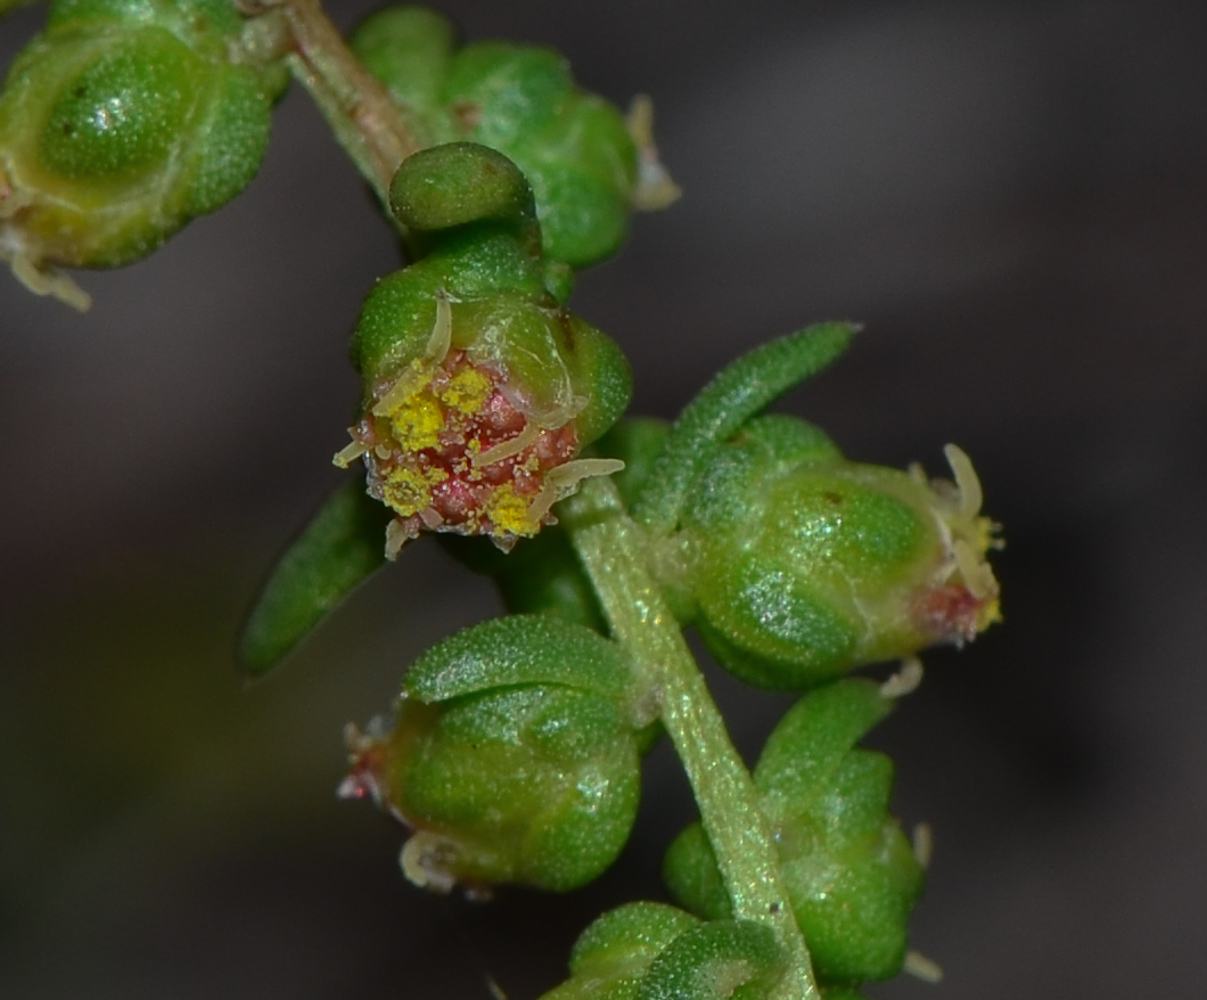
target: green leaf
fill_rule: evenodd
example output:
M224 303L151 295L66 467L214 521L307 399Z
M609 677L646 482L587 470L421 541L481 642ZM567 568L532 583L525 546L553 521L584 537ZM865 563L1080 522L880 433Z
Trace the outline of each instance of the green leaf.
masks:
M659 534L667 534L674 528L691 486L714 447L734 434L742 425L793 386L825 368L845 350L859 327L849 323L832 322L817 324L759 347L726 366L684 409L667 438L655 472L633 508L634 518Z
M609 699L622 700L631 686L628 659L621 646L586 627L546 615L512 615L486 621L461 631L428 650L410 668L404 682L404 691L429 705L485 690L527 684L553 684L592 692Z
M278 562L263 589L243 631L238 651L241 668L249 677L258 678L268 672L354 588L384 563L384 533L391 516L387 508L365 494L362 481L352 478L332 494Z

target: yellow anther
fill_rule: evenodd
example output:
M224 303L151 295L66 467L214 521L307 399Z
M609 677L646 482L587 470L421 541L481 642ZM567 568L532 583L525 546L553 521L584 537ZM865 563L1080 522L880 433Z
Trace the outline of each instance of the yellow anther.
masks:
M445 418L439 403L427 392L414 395L387 412L393 434L404 450L411 452L439 446L439 433L444 428Z
M466 367L453 376L437 395L442 402L466 415L472 415L480 412L491 395L492 385L489 379L479 371L471 367Z
M388 505L402 516L407 517L417 513L431 504L431 487L448 478L448 473L440 469L421 470L404 467L394 467L383 477L382 488L383 498Z
M485 512L493 524L496 531L528 536L535 535L539 529L539 523L530 516L528 500L517 493L511 484L504 484L494 491L485 505Z

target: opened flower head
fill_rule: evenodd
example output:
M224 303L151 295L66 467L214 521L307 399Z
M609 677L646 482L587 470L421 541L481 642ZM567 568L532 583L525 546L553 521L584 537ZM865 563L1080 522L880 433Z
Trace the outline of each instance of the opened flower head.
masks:
M341 468L361 456L367 468L367 491L396 513L387 533L386 554L393 558L404 543L424 530L487 536L506 551L520 538L534 536L544 523L553 523L552 504L574 491L584 478L620 471L624 463L611 459L574 459L581 446L575 418L588 406L588 398L578 394L564 365L549 402L542 403L515 378L499 352L472 344L462 349L453 346L453 310L451 296L441 291L436 294L436 318L426 348L397 374L374 384L367 413L348 431L353 441L333 458Z

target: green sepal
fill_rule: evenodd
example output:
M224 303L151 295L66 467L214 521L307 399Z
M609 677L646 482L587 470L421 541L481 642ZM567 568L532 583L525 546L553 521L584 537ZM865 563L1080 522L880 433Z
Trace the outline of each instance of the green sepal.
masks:
M401 225L411 231L430 234L474 223L492 223L515 235L527 253L538 259L542 253L540 228L537 224L532 190L519 168L503 154L484 145L466 142L454 142L421 150L404 160L391 180L389 200L391 210Z
M489 364L502 372L533 413L563 410L579 397L585 405L574 414L578 445L593 442L617 421L627 407L632 391L631 371L623 352L611 338L563 308L553 293L566 274L540 256L539 237L529 215L524 214L527 186L506 158L481 146L458 144L417 153L400 168L394 189L402 222L447 227L419 231L431 238L424 258L378 282L366 300L350 346L353 361L365 380L366 406L381 379L395 376L425 352L436 320L438 295L447 295L452 304L451 347L466 351L473 365ZM456 165L452 175L489 173L495 178L482 198L462 197L457 186L445 187L442 164ZM406 168L414 160L422 160L416 168Z
M652 962L635 995L635 1000L666 1000L672 998L687 1000L768 1000L789 965L771 927L747 921L719 920L703 924L679 936Z
M780 414L765 414L751 419L722 447L716 449L702 471L681 515L681 523L686 527L707 534L738 530L748 521L759 500L759 486L802 466L841 461L843 457L838 448L820 428L794 417Z
M403 694L431 704L495 688L537 684L560 685L594 693L619 703L631 694L631 674L628 658L621 646L586 627L545 615L509 615L472 626L439 643L414 662L403 681Z
M572 949L569 966L572 974L595 973L609 966L641 964L644 968L678 937L700 925L699 919L689 913L666 904L640 901L621 906L600 916L582 933Z
M700 925L700 919L674 907L653 902L634 902L605 913L588 926L575 943L569 962L571 978L543 996L540 1000L633 1000L652 962L676 939Z
M384 563L383 533L390 518L387 510L365 493L363 482L357 476L347 481L329 497L277 563L263 588L242 632L238 650L239 667L250 677L260 677L267 673L340 603L343 598Z
M629 206L636 180L636 158L633 142L624 120L611 105L592 94L576 94L563 104L559 119L543 130L522 134L507 150L532 183L548 255L580 268L614 255L624 241L628 226Z
M893 766L885 756L853 747L857 740L892 708L874 683L849 678L810 692L791 709L772 734L753 774L765 815L772 826L785 885L820 981L841 984L888 978L899 973L906 949L906 919L922 890L923 872L897 822L887 813ZM688 909L711 920L730 915L730 903L708 839L697 822L681 833L667 850L663 873L673 896Z
M543 996L541 1000L758 1000L770 998L788 968L784 956L771 928L751 922L726 919L705 923L685 912L663 904L637 902L603 914L584 931L572 950L569 979Z
M492 295L512 295L521 305L540 301L546 293L539 264L512 238L498 233L485 238L447 245L420 261L379 280L366 298L351 341L350 353L353 364L367 381L390 376L423 353L436 320L436 296L440 291L463 303ZM454 346L463 347L478 333L463 326L464 331L459 339L454 327Z
M47 28L57 29L70 25L95 25L102 22L122 23L132 27L149 24L161 25L194 41L205 41L215 38L230 39L242 30L243 20L230 0L120 0L54 0L50 5Z
M671 896L700 918L711 920L732 918L732 903L707 836L700 822L694 822L679 833L672 841L664 855L662 873Z
M737 359L720 372L683 410L665 441L657 467L633 505L634 518L657 536L671 533L698 477L715 448L738 431L740 427L790 388L827 367L846 349L858 327L849 323L833 322L818 324L763 345Z

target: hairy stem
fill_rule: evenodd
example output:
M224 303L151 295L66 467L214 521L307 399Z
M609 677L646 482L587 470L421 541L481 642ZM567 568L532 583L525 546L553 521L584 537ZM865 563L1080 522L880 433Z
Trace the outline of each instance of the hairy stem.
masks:
M645 533L628 515L612 481L601 477L586 483L580 494L562 504L560 510L618 641L627 646L644 689L657 693L660 719L684 765L737 918L771 926L789 957L794 974L785 975L775 1000L816 1000L820 996L813 977L810 959L783 884L770 828L760 809L751 777L735 748L678 625L644 565Z
M323 10L319 0L237 0L241 9L249 15L280 14L288 26L290 51L286 60L294 76L307 88L339 141L384 205L388 205L389 184L400 163L420 147L385 87L363 67Z

